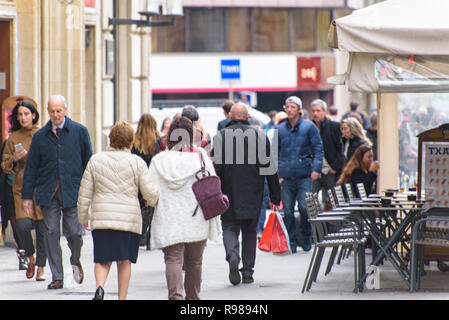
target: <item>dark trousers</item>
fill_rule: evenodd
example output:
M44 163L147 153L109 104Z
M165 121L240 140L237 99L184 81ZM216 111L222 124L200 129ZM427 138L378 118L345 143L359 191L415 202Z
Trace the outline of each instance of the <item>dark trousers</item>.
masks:
M23 249L22 240L17 229L15 214L14 196L13 194L12 187L8 185L5 189L0 192L4 192L4 204L1 208L1 216L2 232L5 233L8 226L8 221L10 221L14 239L16 243L18 249Z
M246 220L222 220L223 239L226 255L226 260L229 261L232 256L237 257L239 261L242 261L243 266L240 270L243 275L251 276L254 271L257 243L257 231L256 231L258 219L248 219ZM240 247L239 240L240 230L242 233L242 253L240 256Z
M316 193L322 190L322 194L323 204L328 198L327 190L332 188L333 187L337 184L337 174L327 173L329 174L321 174L321 176L319 179L312 181L312 192Z
M45 241L47 230L45 224L43 220L34 221L29 218L24 218L20 219L16 219L17 223L18 232L23 244L23 249L25 250L25 254L28 258L36 253L36 265L39 267L45 267L46 263L47 257L45 249ZM36 235L36 249L34 246L32 237L31 232L32 229L35 229Z
M62 215L63 227L63 233L67 240L71 253L70 261L73 266L79 263L81 253L81 249L83 242L82 238L83 230L83 226L79 223L77 209L76 207L63 208L62 193L59 187L55 192L49 206L41 206L45 224L48 231L45 243L45 247L49 264L52 274L52 280L63 280L63 263L62 250L60 244L60 227L61 217Z

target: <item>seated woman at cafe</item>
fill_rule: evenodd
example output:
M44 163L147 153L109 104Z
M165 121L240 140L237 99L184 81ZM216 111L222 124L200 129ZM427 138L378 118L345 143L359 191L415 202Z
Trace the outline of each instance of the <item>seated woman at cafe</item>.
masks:
M363 183L367 194L375 193L375 189L377 177L377 172L379 167L379 163L377 161L373 161L373 154L372 147L366 144L362 144L356 149L354 153L345 166L339 179L337 183L341 185L345 183L351 183L354 190L357 190L357 183Z

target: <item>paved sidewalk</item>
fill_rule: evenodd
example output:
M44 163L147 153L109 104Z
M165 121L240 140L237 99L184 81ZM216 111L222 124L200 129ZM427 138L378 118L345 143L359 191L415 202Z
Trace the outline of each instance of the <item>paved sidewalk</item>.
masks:
M380 290L366 290L358 294L352 293L353 283L352 256L342 261L341 265L334 265L331 275L323 276L329 252L325 255L317 282L313 284L311 291L301 295L301 290L312 252L305 253L300 248L296 254L284 255L276 255L258 250L253 284L230 285L228 278L228 265L224 259L224 249L222 243L208 242L204 255L201 299L206 300L315 300L319 299L340 300L378 300L449 299L449 274L438 271L436 263L432 263L427 275L423 278L422 291L413 294L409 293L406 285L388 262L380 267ZM8 247L0 247L0 300L90 300L95 290L94 265L92 261L92 239L89 231L84 237L81 261L85 272L85 281L80 286L73 281L72 270L69 261L69 250L65 238L60 239L64 255L64 267L65 273L64 290L48 290L47 286L51 277L50 269L46 268L47 281L41 282L26 279L24 270L19 272L15 249ZM167 300L167 293L162 252L158 250L147 251L141 247L137 264L133 265L131 280L128 296L129 300ZM105 300L117 300L117 277L116 268L114 264L105 287ZM366 262L370 261L369 254Z

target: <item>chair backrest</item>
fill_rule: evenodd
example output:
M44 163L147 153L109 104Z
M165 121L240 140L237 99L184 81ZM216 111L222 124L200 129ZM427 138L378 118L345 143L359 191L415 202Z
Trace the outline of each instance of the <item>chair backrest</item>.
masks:
M342 205L342 204L346 203L346 201L341 185L336 185L334 188L338 203L338 204Z
M344 186L346 189L347 194L350 200L354 200L355 198L352 188L352 187L351 183L345 183Z
M305 201L306 207L309 217L310 218L316 218L318 214L318 211L315 204L312 193L306 193Z
M365 188L363 183L357 183L357 187L359 195L361 199L365 199L368 198Z
M313 197L315 207L318 212L318 213L322 212L322 208L321 204L319 200L318 193L312 193L312 199Z
M311 223L312 229L312 236L315 243L321 242L326 234L327 234L327 229L324 223L322 222L313 222ZM307 211L309 218L309 219L313 219L317 217L319 212L315 202L314 195L311 193L306 193L305 196L306 211Z
M336 208L337 207L336 200L332 191L332 189L328 189L327 191L330 204L332 209Z

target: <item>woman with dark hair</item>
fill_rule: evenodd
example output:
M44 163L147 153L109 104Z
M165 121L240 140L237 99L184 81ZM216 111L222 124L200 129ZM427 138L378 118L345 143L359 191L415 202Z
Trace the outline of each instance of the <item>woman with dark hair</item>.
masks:
M158 148L159 139L161 135L157 128L157 123L154 117L150 114L147 113L142 115L139 120L131 152L132 154L136 154L144 160L148 167L150 164L152 158ZM151 229L151 222L154 209L146 204L139 191L139 200L142 212L142 233L140 245L146 245L148 251L150 248L149 240Z
M341 175L337 183L341 185L342 184L350 182L354 190L357 190L357 183L363 183L366 191L368 195L375 192L375 183L377 179L377 172L379 165L377 161L373 161L373 152L371 146L363 144L357 148L351 158L345 166Z
M219 216L209 220L205 219L200 207L194 215L198 203L192 189L192 184L198 180L194 177L201 167L200 152L204 161L206 170L212 175L216 175L212 162L203 148L195 146L193 142L193 122L185 116L173 119L167 137L167 149L159 153L153 158L149 168L150 182L149 186L157 196L151 197L149 204L155 206L150 242L152 248L162 249L166 266L166 278L168 290L168 299L173 300L198 300L201 284L203 253L208 239L218 240L221 230ZM183 264L185 269L185 279L183 282Z
M109 134L110 144L107 150L91 157L84 172L79 191L78 202L78 218L81 224L86 224L90 219L94 249L94 269L97 289L93 300L104 300L104 287L113 261L117 262L118 280L118 298L122 300L126 299L131 275L131 263L137 263L138 252L142 225L141 211L138 196L138 190L142 193L143 198L148 201L150 195L155 197L149 187L148 169L144 161L136 155L130 153L134 138L134 130L126 121L115 123Z
M6 143L1 165L3 170L7 173L15 175L12 186L13 188L15 211L18 234L25 252L25 256L29 259L26 276L29 280L35 276L35 268L37 264L37 268L36 281L45 281L44 273L47 257L45 249L45 238L47 232L42 213L39 206L33 201L33 210L26 212L22 206L22 190L23 178L28 151L30 147L33 135L40 128L36 125L39 119L39 113L31 102L19 99L11 114L8 119L11 125L11 134ZM33 244L33 240L31 234L33 227L36 231L36 249ZM34 255L36 252L36 260Z

